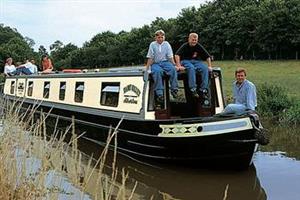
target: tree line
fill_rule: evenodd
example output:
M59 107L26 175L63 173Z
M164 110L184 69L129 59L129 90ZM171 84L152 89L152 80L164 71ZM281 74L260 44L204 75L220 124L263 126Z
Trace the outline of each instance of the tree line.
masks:
M139 65L144 63L149 44L154 38L154 32L159 29L163 29L166 33L166 39L171 45L175 52L181 44L187 41L187 37L190 32L195 32L199 34L199 39L216 61L217 60L250 59L299 59L300 43L300 0L215 0L201 5L200 8L190 7L182 9L176 18L165 19L157 17L152 23L138 28L134 28L127 32L123 31L116 33L109 31L99 33L89 40L85 42L81 48L71 43L65 44L58 40L53 43L50 47L50 52L48 53L45 47L41 45L37 53L33 50L34 40L27 37L23 37L17 30L0 24L0 60L2 64L7 56L11 56L16 60L21 60L30 57L39 59L42 54L49 54L54 64L57 69L68 68L96 68L129 65Z

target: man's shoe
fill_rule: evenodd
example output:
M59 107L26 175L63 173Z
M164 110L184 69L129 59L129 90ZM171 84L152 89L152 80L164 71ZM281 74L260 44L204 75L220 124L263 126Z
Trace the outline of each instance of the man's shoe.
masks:
M164 97L162 95L158 95L160 96L157 96L156 101L159 103L163 103L164 101Z
M210 97L209 93L207 89L204 89L200 90L200 93L203 99L202 105L205 107L209 107L211 105L210 101Z
M199 90L199 94L200 94L202 98L207 99L209 99L209 93L207 89L201 89Z
M178 90L174 90L170 92L172 93L171 94L174 99L176 99L178 96Z
M208 94L208 90L207 89L203 89L200 91L204 94Z
M199 96L196 90L191 90L192 96L196 98L199 98Z

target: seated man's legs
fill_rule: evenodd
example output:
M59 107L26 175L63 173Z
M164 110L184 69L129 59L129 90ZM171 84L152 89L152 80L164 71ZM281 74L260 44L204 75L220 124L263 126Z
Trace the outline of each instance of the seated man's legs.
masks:
M20 67L16 69L15 74L16 75L18 75L23 74L28 75L32 74L30 70L28 68L24 67Z
M200 72L201 73L201 77L202 81L200 86L200 90L203 91L204 89L208 90L208 77L209 75L208 66L202 62L197 60L193 60L191 61L192 63L195 67L196 72Z
M159 96L163 96L163 84L162 80L163 70L160 66L159 64L152 64L151 67L151 72L154 82L154 90L156 95Z
M171 88L171 92L177 91L178 89L178 85L177 72L175 66L170 62L169 61L165 61L165 62L160 63L161 68L166 72L166 74L170 76L170 82Z
M245 105L241 104L228 104L223 111L223 113L230 114L241 114L245 112L246 110L247 109Z
M189 87L191 91L195 91L197 87L196 82L195 68L193 64L192 64L190 60L182 60L181 63L185 68L187 73L188 79L188 81Z

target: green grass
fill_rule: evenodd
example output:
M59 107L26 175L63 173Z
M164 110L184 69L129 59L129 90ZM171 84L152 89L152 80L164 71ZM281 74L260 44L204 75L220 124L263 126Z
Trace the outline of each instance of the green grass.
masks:
M297 101L300 101L300 91L299 87L300 83L300 61L290 60L288 61L217 61L213 62L213 66L221 67L223 75L224 93L225 91L226 96L232 96L232 82L235 80L234 75L235 69L238 67L244 67L247 71L247 79L253 82L257 86L266 83L274 85L278 85L282 87L286 88L289 97L296 98Z

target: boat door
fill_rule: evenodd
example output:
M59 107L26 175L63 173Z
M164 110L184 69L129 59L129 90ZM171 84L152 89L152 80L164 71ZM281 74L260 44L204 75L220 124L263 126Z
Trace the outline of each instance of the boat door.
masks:
M215 94L214 96L215 87L214 83L210 77L209 82L209 91L207 95L203 96L200 92L198 97L194 97L188 86L188 79L187 75L185 72L178 74L178 78L179 88L178 97L174 99L170 93L169 95L170 99L169 103L170 117L173 118L185 118L198 117L211 116L215 114L214 110L215 104ZM200 85L201 81L201 77L200 74L197 74L197 85Z
M157 102L155 98L154 90L153 85L153 80L150 80L149 102L148 107L154 110L156 119L186 118L211 116L222 111L224 107L224 101L222 88L221 81L221 71L218 69L210 72L209 85L209 91L208 95L204 96L200 94L198 98L194 97L191 92L188 86L188 78L186 72L181 72L178 76L178 82L179 86L178 91L178 97L174 99L171 93L168 78L167 76L163 78L164 84L164 102ZM197 74L197 85L200 85L201 81L201 77L200 74Z

